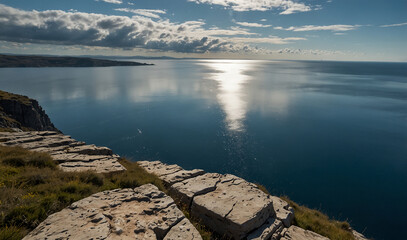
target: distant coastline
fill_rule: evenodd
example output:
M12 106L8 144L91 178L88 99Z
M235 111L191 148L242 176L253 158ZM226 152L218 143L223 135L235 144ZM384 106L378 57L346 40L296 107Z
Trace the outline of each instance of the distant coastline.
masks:
M5 68L28 67L100 67L123 66L143 66L154 65L152 64L142 63L138 62L126 61L116 61L103 59L99 59L84 57L65 57L43 56L26 56L8 55L0 54L0 68Z

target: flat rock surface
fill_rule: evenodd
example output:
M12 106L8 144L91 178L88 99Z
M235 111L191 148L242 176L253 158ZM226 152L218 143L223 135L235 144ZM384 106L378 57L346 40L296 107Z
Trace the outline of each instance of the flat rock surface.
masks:
M273 201L270 195L263 193L257 186L231 174L204 173L199 170L185 170L176 165L168 165L157 161L149 162L147 161L137 162L147 171L158 176L169 185L170 195L185 205L190 209L191 215L213 230L220 234L239 239L247 237L247 235L265 225L267 220L276 215L273 206ZM174 182L167 179L172 179L179 174L178 180ZM185 180L179 181L184 174L188 176ZM277 228L283 228L280 219ZM275 230L269 229L271 237ZM199 173L193 177L193 173ZM279 204L278 206L283 206L283 204Z
M192 216L202 219L205 224L221 234L225 234L238 239L245 237L248 233L262 225L268 218L274 214L272 202L270 196L261 191L257 186L233 175L227 174L221 176L215 190L201 195L195 196L192 201L191 212Z
M291 226L284 232L282 237L281 240L329 240L329 239L318 234L295 226Z
M221 180L221 174L213 173L208 173L203 175L188 179L184 181L174 184L170 187L170 191L171 195L175 197L178 200L185 204L189 207L191 206L193 197L204 194L216 190L216 186Z
M112 150L106 147L98 147L94 145L87 145L83 142L77 141L69 136L61 134L57 132L47 131L33 131L31 132L0 132L0 145L9 146L16 146L35 151L49 153L54 160L56 160L62 170L70 172L89 171L95 171L99 173L103 173L124 171L125 169L119 162L119 156L113 154Z
M172 199L157 189L154 185L148 184L134 189L119 189L108 191L98 193L74 203L61 211L50 216L23 239L125 239L202 239L198 232L177 207Z
M163 163L159 161L139 161L138 164L144 168L147 172L154 174L158 176L163 180L165 184L170 185L191 178L201 175L205 173L203 170L199 169L189 170L185 170L179 166L174 164L175 165L168 165Z

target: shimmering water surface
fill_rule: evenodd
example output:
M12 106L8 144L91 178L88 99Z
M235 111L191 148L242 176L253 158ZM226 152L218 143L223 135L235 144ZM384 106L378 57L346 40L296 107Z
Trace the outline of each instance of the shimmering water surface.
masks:
M159 160L169 163L176 163L188 169L201 168L209 172L231 173L266 186L275 195L286 195L298 202L324 211L333 217L343 220L348 219L356 229L375 239L401 239L406 236L407 192L407 63L309 62L229 60L154 60L155 66L134 67L82 68L48 68L0 69L0 89L29 96L38 100L58 128L79 140L110 147L117 153L135 160Z

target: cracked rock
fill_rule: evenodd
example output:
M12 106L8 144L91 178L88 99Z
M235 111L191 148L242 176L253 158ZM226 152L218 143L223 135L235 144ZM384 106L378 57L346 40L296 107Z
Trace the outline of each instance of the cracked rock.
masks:
M126 170L119 162L119 155L114 155L110 149L105 147L98 147L94 145L87 145L83 142L76 141L69 136L61 134L57 132L47 131L37 131L35 132L24 132L0 133L0 145L9 146L17 146L28 149L33 151L49 153L54 160L59 164L59 168L68 172L93 171L100 173L118 172Z
M157 189L154 185L148 184L134 189L119 189L97 193L89 197L74 203L70 206L57 213L51 215L35 229L27 235L24 239L120 239L201 239L197 231L176 206L172 199ZM153 213L149 215L143 213L146 208Z
M276 217L282 221L286 228L291 226L291 223L294 219L294 209L291 207L290 207L288 203L280 198L273 196L271 196L273 202L273 206L276 214Z

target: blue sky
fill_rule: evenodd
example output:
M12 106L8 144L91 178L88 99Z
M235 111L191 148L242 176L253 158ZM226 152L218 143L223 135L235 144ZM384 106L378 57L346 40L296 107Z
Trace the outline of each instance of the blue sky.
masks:
M407 0L401 0L228 0L59 0L0 0L0 52L8 53L80 55L127 55L226 58L284 59L351 60L386 61L407 61Z

